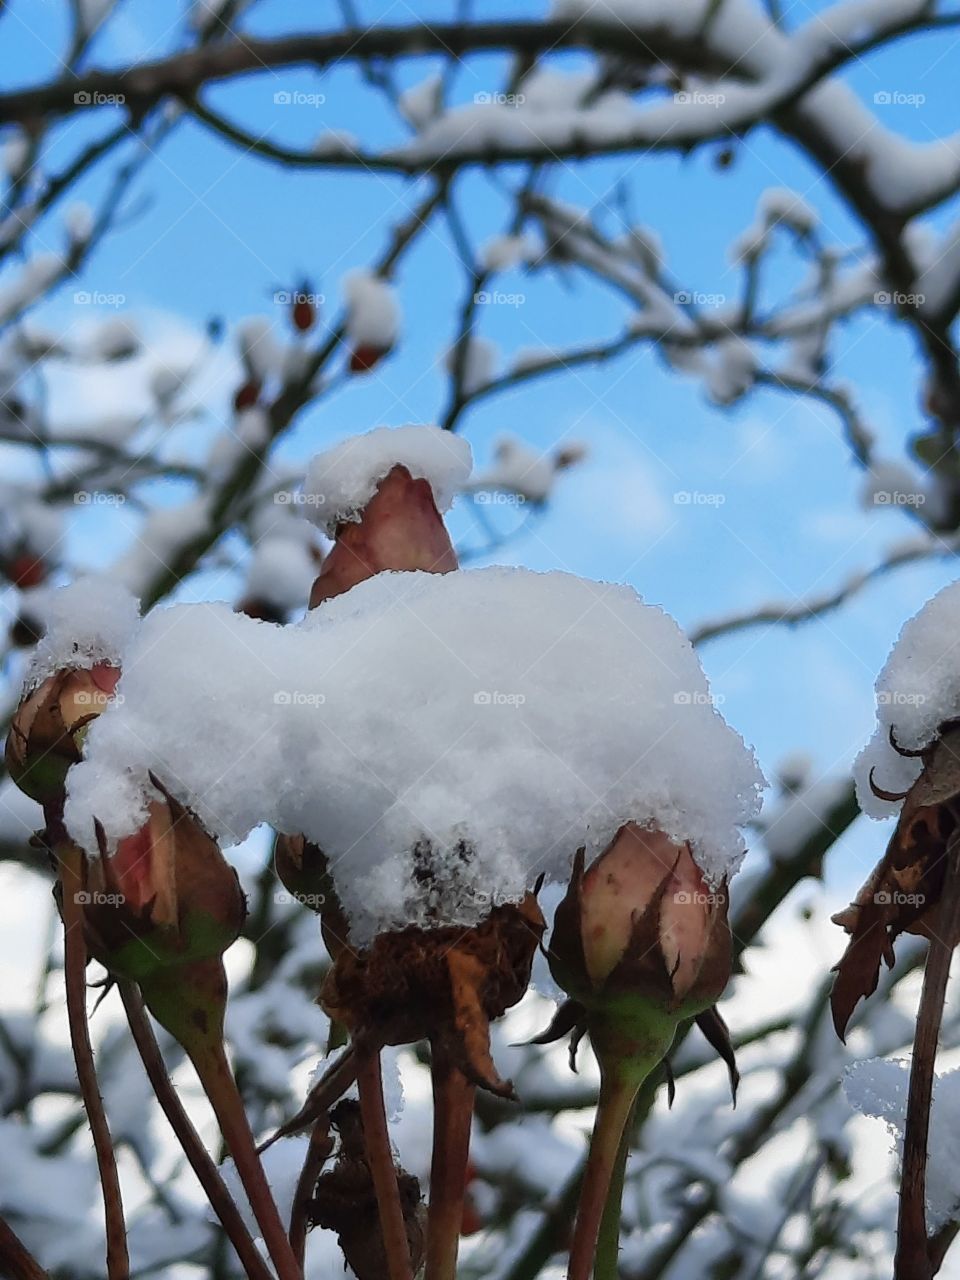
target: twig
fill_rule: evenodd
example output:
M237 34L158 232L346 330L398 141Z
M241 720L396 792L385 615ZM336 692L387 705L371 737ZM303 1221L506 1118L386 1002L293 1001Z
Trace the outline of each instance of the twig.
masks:
M289 1235L292 1248L299 1264L303 1268L308 1224L308 1211L321 1170L334 1145L329 1133L329 1118L323 1114L315 1123L309 1141L308 1148L298 1180L291 1212Z
M953 948L960 930L960 832L954 832L947 845L944 881L939 907L939 927L932 932L925 966L911 1066L904 1143L894 1274L895 1280L929 1280L934 1274L930 1256L926 1222L926 1171L929 1124L936 1056Z

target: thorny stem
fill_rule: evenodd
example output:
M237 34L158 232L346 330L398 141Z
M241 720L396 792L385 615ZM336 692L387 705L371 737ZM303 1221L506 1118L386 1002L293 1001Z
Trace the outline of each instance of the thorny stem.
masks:
M960 931L960 832L954 832L947 846L945 875L940 903L939 925L930 940L918 1013L911 1067L905 1129L894 1280L929 1280L936 1272L930 1254L926 1225L926 1164L935 1062L953 947Z
M48 1272L43 1269L22 1243L7 1222L0 1215L0 1274L8 1276L10 1280L50 1280Z
M176 1137L250 1280L273 1280L271 1272L255 1244L213 1161L183 1107L171 1082L138 988L130 981L121 979L118 984L131 1032L157 1099L173 1130Z
M461 1232L475 1088L444 1051L436 1040L432 1045L431 1069L434 1107L434 1124L428 1213L425 1280L455 1280L457 1257Z
M81 853L73 845L58 845L57 852L60 874L64 928L64 972L69 1031L83 1103L93 1138L103 1199L106 1233L107 1280L128 1280L130 1273L123 1208L114 1148L98 1084L86 1010L86 981L87 949L83 930Z
M400 1200L398 1182L388 1133L383 1094L379 1050L357 1045L356 1051L357 1080L363 1129L365 1152L376 1195L385 1255L387 1260L390 1280L413 1280L408 1238Z
M594 1267L595 1280L618 1280L619 1243L622 1201L627 1160L629 1155L631 1131L637 1100L635 1095L622 1132L599 1230Z
M568 1280L590 1280L602 1218L613 1212L608 1200L622 1137L639 1088L639 1081L616 1070L606 1069L601 1062L601 1085L597 1110L581 1192L568 1264ZM616 1211L618 1229L620 1208L618 1202Z
M312 1130L306 1156L299 1176L292 1206L289 1233L291 1245L299 1265L303 1268L308 1225L308 1211L323 1165L331 1153L334 1145L329 1133L329 1118L323 1114L316 1122Z

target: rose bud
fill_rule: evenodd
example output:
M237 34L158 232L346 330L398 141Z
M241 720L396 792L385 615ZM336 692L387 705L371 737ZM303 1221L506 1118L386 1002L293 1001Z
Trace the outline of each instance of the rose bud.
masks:
M425 479L414 479L404 466L396 465L380 483L374 495L366 505L359 521L344 522L337 529L335 542L313 586L310 599L310 609L347 590L376 573L388 570L419 570L442 573L458 568L458 560L445 525L435 503L430 483Z
M302 333L311 330L316 318L316 307L313 299L314 297L309 281L303 281L293 295L291 313L292 324L297 331Z
M238 413L254 406L258 403L262 388L261 383L255 379L250 378L235 391L233 404L234 410Z
M578 854L567 895L558 908L548 956L555 977L583 1008L596 1038L595 1021L621 1025L628 1035L634 1024L641 1035L651 1018L672 1028L680 1018L696 1014L713 1004L728 983L732 960L725 888L711 892L687 844L676 845L662 833L630 823L622 827L608 849L584 872L582 851Z
M27 551L23 551L15 555L3 564L2 570L3 574L11 584L21 589L28 589L41 585L46 579L48 571L47 566L42 558Z
M583 850L579 850L567 894L558 908L548 956L553 975L572 997L539 1042L547 1042L572 1029L578 1037L588 1030L600 1068L601 1088L570 1252L569 1280L584 1280L591 1274L603 1214L610 1211L618 1222L620 1188L613 1180L621 1139L641 1083L669 1051L680 1019L694 1015L704 1017L729 980L732 957L725 885L711 893L687 843L675 844L664 833L629 823L621 828L608 848L585 873ZM702 1028L728 1061L725 1026L716 1011Z
M215 840L204 831L195 817L169 795L150 802L148 819L139 831L119 841L115 853L107 854L101 838L101 858L88 862L86 878L89 897L83 912L90 951L110 972L142 983L172 967L221 956L240 934L246 915L245 899L235 871L225 860Z
M67 668L46 678L22 700L12 720L6 744L6 763L12 777L21 790L43 805L62 800L67 771L80 757L84 727L104 710L114 693L120 674L118 667L105 663L98 663L89 669Z

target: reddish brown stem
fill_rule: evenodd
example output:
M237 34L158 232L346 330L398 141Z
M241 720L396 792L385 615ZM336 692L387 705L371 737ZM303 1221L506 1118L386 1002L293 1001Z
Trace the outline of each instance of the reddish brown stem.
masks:
M624 1130L639 1087L635 1079L622 1077L614 1072L602 1071L599 1100L581 1192L568 1266L568 1280L589 1280L593 1268L599 1232Z
M894 1275L895 1280L930 1280L935 1273L927 1236L926 1215L926 1166L935 1063L953 948L960 932L960 834L955 833L948 844L944 879L936 931L931 938L926 959L912 1058L906 1118Z
M397 1174L390 1143L384 1104L379 1050L357 1045L356 1054L357 1079L366 1156L376 1194L385 1254L388 1264L389 1280L413 1280L409 1245L399 1192Z
M93 1138L103 1199L106 1231L106 1259L108 1280L128 1280L130 1272L122 1198L113 1144L98 1084L86 1010L86 969L88 956L83 930L83 887L80 850L60 848L59 858L64 928L64 970L69 1031L83 1103Z
M458 1250L461 1232L475 1089L444 1051L442 1046L433 1042L431 1068L434 1108L434 1122L427 1232L425 1280L455 1280Z
M310 1138L307 1153L299 1176L291 1213L289 1237L296 1258L301 1267L304 1263L308 1221L308 1210L315 1191L317 1182L325 1162L333 1150L334 1143L329 1134L329 1117L321 1116L314 1125Z
M260 1161L241 1097L221 1044L208 1047L204 1052L191 1052L190 1046L186 1046L217 1119L223 1138L236 1166L237 1172L280 1280L303 1280L302 1270L295 1257Z
M7 1222L0 1215L0 1274L12 1280L50 1280L49 1273L43 1269L22 1243Z
M254 1242L212 1159L183 1107L170 1079L139 990L134 983L121 979L118 984L131 1032L157 1099L201 1186L236 1252L241 1264L250 1280L273 1280L272 1274Z

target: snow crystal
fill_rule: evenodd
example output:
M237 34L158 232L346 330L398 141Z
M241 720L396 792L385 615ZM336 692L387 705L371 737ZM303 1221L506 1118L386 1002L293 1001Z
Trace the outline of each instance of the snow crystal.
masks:
M100 662L117 662L136 631L139 617L137 599L122 586L108 577L82 577L65 588L50 592L46 598L44 612L45 633L37 645L27 674L26 685L31 688L56 671L67 667L88 667Z
M905 624L876 682L878 725L873 737L857 758L854 766L858 803L870 817L888 818L899 806L875 796L869 785L870 768L875 768L875 782L881 789L898 793L910 787L919 775L922 766L920 760L907 758L895 751L889 740L891 729L900 748L916 750L931 742L940 724L960 716L960 655L955 644L960 618L960 582L947 585Z
M326 850L359 943L384 926L475 921L496 901L517 899L541 872L563 881L579 844L599 853L625 820L657 825L676 841L689 840L705 876L714 884L738 866L744 847L739 827L754 815L762 779L752 754L716 711L695 652L672 619L628 588L591 582L567 574L491 568L450 574L384 573L360 584L288 628L254 621L217 604L182 605L151 612L124 658L119 700L90 726L85 759L69 773L67 823L74 836L95 854L93 818L99 818L111 843L134 829L142 818L150 770L224 842L238 841L262 821L286 832L302 832Z
M332 537L341 522L359 519L360 513L373 496L380 481L397 465L403 465L414 479L424 478L430 483L436 504L441 513L449 509L456 494L466 483L473 465L470 445L460 437L434 426L410 425L398 428L382 427L348 439L314 458L308 468L304 488L305 501L320 526Z
M926 1192L926 1210L928 1231L934 1233L954 1216L960 1203L960 1127L957 1122L960 1111L960 1069L935 1076L929 1128ZM909 1079L909 1063L899 1060L872 1059L853 1064L844 1074L843 1087L850 1105L861 1114L883 1120L894 1136L898 1158L902 1157Z
M354 351L363 346L385 351L392 348L398 337L400 322L399 307L394 289L381 278L364 271L347 274L342 285L347 304L346 330L348 343Z

